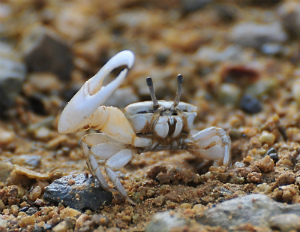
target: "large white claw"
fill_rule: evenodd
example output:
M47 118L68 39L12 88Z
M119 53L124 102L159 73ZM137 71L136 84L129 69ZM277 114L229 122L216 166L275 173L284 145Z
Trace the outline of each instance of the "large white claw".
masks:
M87 81L70 101L65 108L62 113L59 120L58 125L58 132L63 134L70 133L74 133L82 129L87 124L90 117L100 105L104 103L107 99L121 84L127 75L128 69L132 68L134 61L134 55L130 50L125 50L120 52L111 58L92 78ZM103 81L110 72L116 68L121 66L127 66L115 79L106 86L102 86Z

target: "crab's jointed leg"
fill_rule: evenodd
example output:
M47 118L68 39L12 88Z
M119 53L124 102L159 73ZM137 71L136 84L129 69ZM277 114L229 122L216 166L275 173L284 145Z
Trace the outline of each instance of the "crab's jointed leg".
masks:
M200 156L201 158L215 161L214 164L223 165L227 166L230 165L231 159L230 150L231 146L231 142L230 138L226 132L222 129L217 127L210 127L199 132L192 136L189 140L191 141L188 147L189 151Z
M82 149L87 161L88 166L93 174L97 179L102 187L107 190L114 192L117 190L121 195L127 199L130 203L135 205L136 203L131 200L128 196L121 183L117 176L117 172L129 162L132 158L134 150L128 149L125 145L117 142L112 141L109 137L101 133L96 134L90 134L85 136L82 140ZM116 188L116 190L109 187L107 181L102 173L101 166L105 169L106 174ZM99 166L98 160L101 164Z

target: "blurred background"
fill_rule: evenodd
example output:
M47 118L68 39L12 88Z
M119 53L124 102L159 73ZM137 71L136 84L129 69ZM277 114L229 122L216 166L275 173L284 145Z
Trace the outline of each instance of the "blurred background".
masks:
M140 2L135 0L99 1L94 0L56 1L39 0L7 1L1 0L0 5L0 64L1 68L0 81L0 103L2 116L16 114L11 109L16 103L23 104L37 115L57 114L63 105L67 102L86 80L97 72L110 57L124 49L132 50L136 55L136 65L129 75L126 83L107 104L123 107L132 102L150 99L145 79L148 75L154 79L157 97L161 99L174 99L176 88L175 78L179 72L185 77L183 100L195 103L201 98L218 100L220 104L238 107L245 94L262 99L262 95L272 92L280 83L279 71L281 62L289 62L285 69L299 63L300 5L295 1L262 1L250 0L246 1L182 0ZM252 109L243 109L247 112L260 112L261 106L257 106Z

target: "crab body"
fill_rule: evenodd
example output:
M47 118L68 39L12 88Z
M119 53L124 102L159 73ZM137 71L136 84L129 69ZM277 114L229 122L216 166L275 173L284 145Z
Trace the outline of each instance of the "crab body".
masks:
M175 148L173 149L183 148L183 139L187 137L192 128L193 122L197 114L196 111L196 107L187 103L181 102L174 108L174 102L170 101L158 101L158 108L154 109L152 101L133 103L125 108L125 115L131 124L137 136L141 137L150 138L152 141L151 147L145 149L150 150L161 150Z
M104 189L118 192L127 199L130 203L135 204L128 196L118 178L117 172L128 163L132 159L133 155L147 151L153 151L169 149L185 149L198 156L204 159L213 160L215 165L224 165L226 166L230 164L230 148L231 142L229 137L223 129L216 127L211 127L201 131L195 132L192 130L194 120L197 114L197 107L188 103L180 102L181 89L182 83L182 76L178 74L178 88L176 97L174 101L158 101L155 96L152 79L147 77L147 84L149 87L152 101L139 102L131 104L124 109L124 113L119 109L115 107L103 106L103 102L119 87L124 80L129 69L133 66L134 60L134 56L132 52L128 51L123 51L111 58L99 71L95 76L88 80L71 100L62 112L58 125L58 131L61 133L73 133L84 130L91 129L100 131L101 133L88 134L83 137L82 142L82 149L87 161L89 168ZM103 79L114 69L124 65L128 66L113 81L106 86L102 86ZM103 168L107 176L114 184L115 188L110 188L102 171Z

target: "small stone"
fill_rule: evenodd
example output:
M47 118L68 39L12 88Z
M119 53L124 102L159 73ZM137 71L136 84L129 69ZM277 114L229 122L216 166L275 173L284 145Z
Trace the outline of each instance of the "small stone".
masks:
M81 212L75 209L68 207L64 209L63 209L60 214L60 215L63 220L67 217L75 217L81 214Z
M241 90L238 86L234 84L229 84L225 83L221 85L219 90L218 91L218 99L221 103L231 105L236 105L238 102L240 97L241 91Z
M14 216L17 216L19 212L19 207L16 205L11 205L11 211Z
M22 217L19 222L19 226L22 228L24 228L28 226L29 225L34 225L35 223L35 217L33 216L24 216L26 217Z
M36 213L38 211L37 208L33 207L32 207L28 208L28 210L26 212L27 215L32 215Z
M228 61L239 61L244 59L243 56L243 52L240 46L233 45L227 47L223 50L219 50L214 47L203 46L196 52L195 59L197 61L204 64L209 63L216 63Z
M292 38L299 38L300 36L300 30L299 32L300 24L300 3L296 1L284 1L278 9L278 14L281 20L281 22L284 28Z
M43 27L38 26L31 29L26 35L23 39L21 43L21 50L28 68L32 72L48 72L56 74L62 80L69 80L71 76L71 72L73 69L72 53L70 47L66 44L52 31Z
M297 103L299 106L300 104L300 79L296 79L293 84L292 90L292 94L294 99Z
M299 231L300 229L300 216L290 213L285 213L283 214L277 215L271 218L269 222L271 228L275 230L278 230L286 232L291 231Z
M17 164L21 166L21 165L25 165L29 166L33 168L37 168L41 163L41 156L31 155L16 155L12 160L13 165L14 164Z
M122 218L123 221L130 222L132 218L132 217L128 215L124 215Z
M45 141L49 139L51 134L50 128L49 130L47 127L39 127L41 128L37 128L36 131L35 129L33 134L35 138L39 140L43 140Z
M241 98L240 103L240 108L245 112L251 114L255 114L260 112L261 110L262 112L262 105L260 101L256 98L250 95L245 95Z
M28 81L34 88L37 91L45 93L50 93L54 90L58 91L61 87L62 86L57 77L57 76L52 73L42 72L38 72L34 73L31 73L28 77Z
M29 192L28 197L28 199L32 201L34 201L41 196L42 192L42 188L40 186L36 186Z
M167 211L165 212L156 213L152 219L146 227L146 232L155 232L162 231L166 232L170 231L174 228L178 228L176 227L187 225L187 223L183 218L179 218L179 216L175 214L170 212L171 211Z
M212 0L184 0L186 1L181 1L183 12L186 14L189 13L196 11L204 7L208 4L212 2Z
M188 203L184 203L180 205L179 208L186 209L191 209L192 208L192 204Z
M274 160L275 163L279 160L278 153L272 153L268 155L270 156L270 158Z
M263 131L261 136L260 136L258 140L259 140L259 142L263 143L267 143L269 145L273 145L276 139L276 136L272 133L266 132L268 131Z
M79 210L84 211L88 209L92 210L96 210L100 208L104 204L111 202L112 198L111 192L105 191L91 175L88 178L85 174L81 174L76 176L70 175L66 176L56 180L47 187L45 189L44 199L51 202L56 203L61 203L66 206ZM76 182L69 186L70 178Z
M0 43L0 71L1 69L0 76L0 109L5 109L9 108L14 105L15 99L21 90L23 82L24 82L26 74L26 69L25 65L21 59L20 55L14 52L12 47L9 45L4 43ZM5 112L4 110L0 110L0 114L4 114Z
M276 202L266 195L262 194L251 194L249 195L235 198L224 202L206 211L196 219L198 223L206 225L215 226L219 226L225 229L227 229L244 224L249 223L254 226L265 227L269 228L269 222L270 218L283 213L292 213L300 216L300 204L296 204L290 205L285 204Z
M53 227L52 231L55 232L67 232L68 228L68 226L66 222L64 221L61 222L54 227Z
M7 220L4 219L0 217L0 229L2 227L7 228L7 224L8 224Z
M14 141L15 137L15 133L12 131L5 130L1 128L0 129L0 147L7 145ZM0 107L1 109L1 105Z
M1 169L0 176L0 180L1 182L5 182L10 175L14 167L14 165L12 163L3 161L0 161L0 171Z
M2 212L3 209L5 209L5 205L3 201L1 199L0 201L0 211Z
M165 201L165 196L158 196L158 197L154 199L154 204L159 207L163 205Z
M261 97L265 95L267 95L273 92L278 89L279 85L279 83L277 79L273 78L268 78L270 79L260 79L258 80L253 84L247 86L245 91L245 95L250 95L256 97Z
M220 22L225 23L230 23L234 21L237 17L237 15L238 9L232 5L228 4L218 4L216 7L216 12L218 17L220 21Z
M265 173L269 172L274 170L274 163L273 158L272 160L268 154L267 156L266 156L262 159L259 161L257 166Z
M287 36L283 30L280 24L280 23L262 24L246 22L242 22L244 23L237 24L232 30L230 34L230 36L231 40L243 46L248 47L259 48L265 44L274 42L281 43L286 41L287 40Z
M281 44L273 43L267 43L263 45L262 44L261 51L262 53L268 55L272 56L279 55L283 54L285 50L285 49Z

